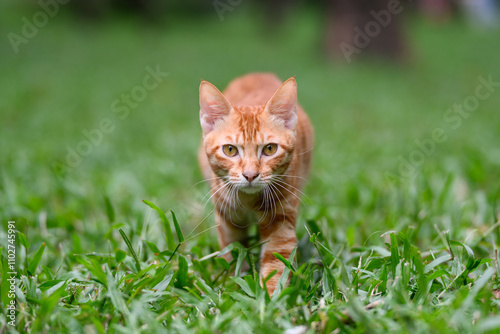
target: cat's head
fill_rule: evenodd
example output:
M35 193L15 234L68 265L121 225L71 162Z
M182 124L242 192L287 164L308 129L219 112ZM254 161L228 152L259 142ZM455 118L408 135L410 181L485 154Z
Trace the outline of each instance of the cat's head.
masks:
M202 81L200 87L200 120L203 133L205 150L211 167L215 174L245 193L256 193L261 191L274 177L285 174L292 159L296 140L295 133L297 122L297 88L295 78L292 77L285 81L265 105L252 107L243 107L233 106L215 86L206 81Z

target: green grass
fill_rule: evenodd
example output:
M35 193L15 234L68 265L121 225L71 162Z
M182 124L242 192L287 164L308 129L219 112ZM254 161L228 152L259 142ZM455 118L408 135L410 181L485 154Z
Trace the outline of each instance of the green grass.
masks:
M496 91L454 129L442 119L445 111L474 93L481 75L500 82L499 32L477 32L458 21L437 28L417 20L409 22L408 33L414 56L409 66L394 66L384 63L360 63L348 66L333 65L320 54L322 21L310 13L294 17L272 35L242 7L227 15L222 23L215 16L178 20L155 26L127 18L88 23L60 14L14 55L5 39L0 46L1 129L0 134L0 207L2 260L0 328L34 333L169 332L281 333L286 329L302 326L306 333L359 332L435 333L494 332L500 328L499 303L492 292L499 287L498 268L500 177L500 91ZM259 285L254 265L246 272L233 271L244 258L253 264L258 262L258 239L249 250L233 244L234 263L215 256L218 249L210 203L204 208L204 196L209 190L197 168L196 153L200 140L196 91L201 77L223 88L233 77L252 71L273 71L283 79L296 74L300 101L312 120L316 131L313 174L305 191L308 196L299 216L297 233L300 240L289 287L269 298ZM170 73L124 120L112 111L111 103L143 82L148 66ZM16 221L17 315L15 328L5 327L7 295L7 221ZM81 131L96 129L104 118L109 118L114 126L78 165L62 175L55 173L53 162L64 163L68 146L74 150L85 137ZM398 174L400 157L407 159L418 147L414 141L429 139L436 128L443 128L448 137L420 162L411 177L389 183L388 174ZM8 15L3 31L19 31L23 13Z

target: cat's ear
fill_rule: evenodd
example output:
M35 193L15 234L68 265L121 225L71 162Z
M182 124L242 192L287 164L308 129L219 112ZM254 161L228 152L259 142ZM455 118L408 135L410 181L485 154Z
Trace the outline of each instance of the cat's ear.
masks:
M282 120L287 128L291 130L295 130L297 123L297 86L296 82L295 77L291 77L284 82L271 98L266 105L265 110L270 114L277 118Z
M200 122L204 134L206 134L213 130L216 122L226 116L231 112L232 108L231 104L224 96L214 85L207 81L201 81L199 94L200 110Z

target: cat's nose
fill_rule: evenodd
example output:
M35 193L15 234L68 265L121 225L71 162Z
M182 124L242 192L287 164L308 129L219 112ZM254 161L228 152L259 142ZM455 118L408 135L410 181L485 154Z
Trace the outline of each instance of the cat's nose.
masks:
M260 175L256 172L246 171L242 173L242 174L248 182L251 182Z

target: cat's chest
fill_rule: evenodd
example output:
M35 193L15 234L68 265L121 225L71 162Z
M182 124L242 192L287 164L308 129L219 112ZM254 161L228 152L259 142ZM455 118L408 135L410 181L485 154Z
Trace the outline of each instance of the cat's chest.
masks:
M263 193L261 192L253 194L250 194L240 191L236 194L236 209L242 211L240 212L245 212L249 211L253 212L258 211L263 203Z
M257 220L258 216L257 212L259 211L261 200L261 196L251 195L252 196L242 193L235 193L225 197L223 201L219 202L220 205L216 205L224 217L234 225L242 227L247 227L252 222Z

